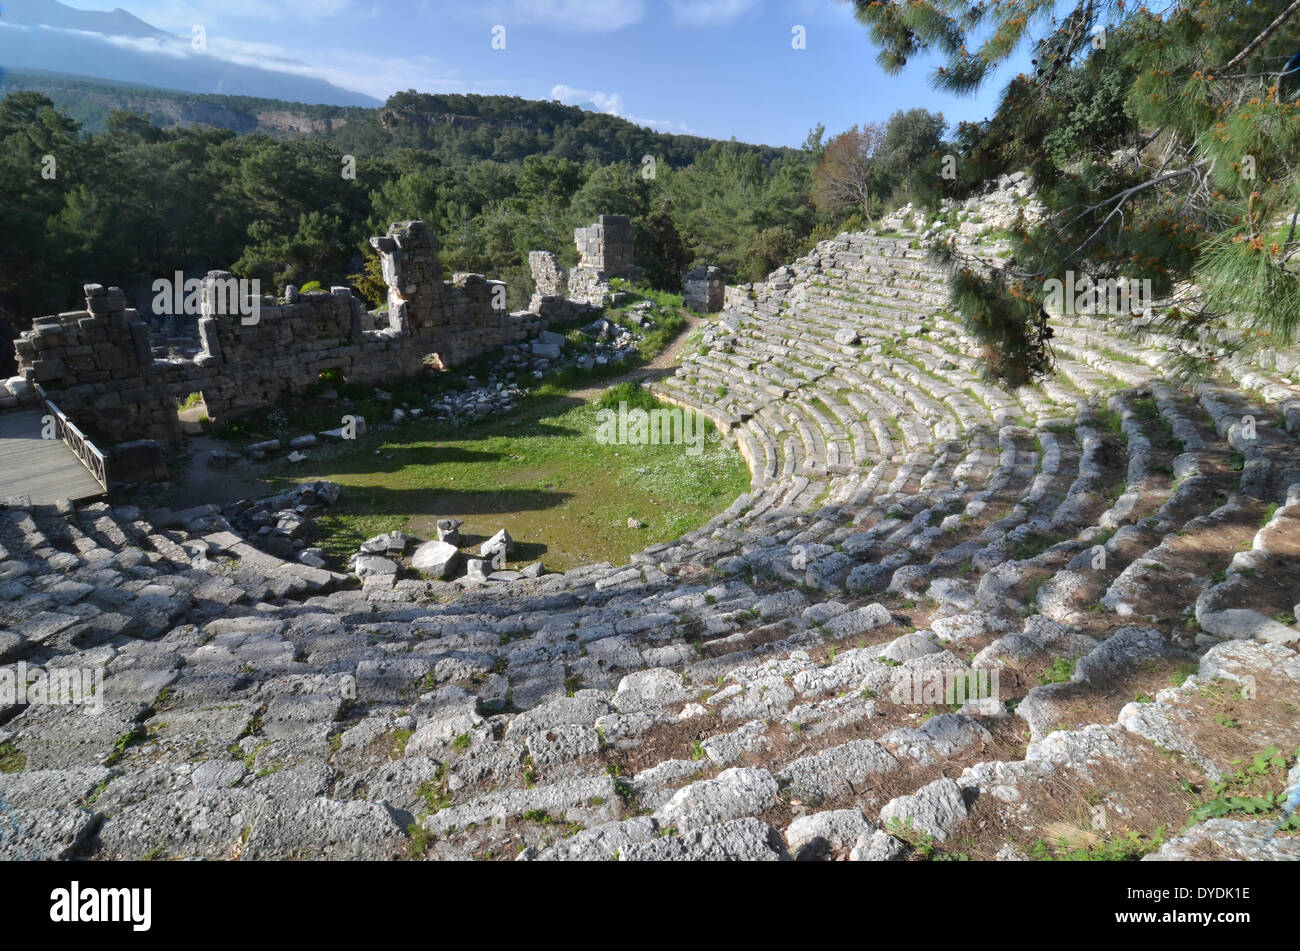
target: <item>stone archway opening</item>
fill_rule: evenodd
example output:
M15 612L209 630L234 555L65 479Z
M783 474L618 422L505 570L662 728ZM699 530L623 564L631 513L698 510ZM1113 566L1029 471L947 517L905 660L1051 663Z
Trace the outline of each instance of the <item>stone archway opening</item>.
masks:
M194 391L176 400L177 419L181 432L188 436L203 434L211 424L212 418L207 406L206 399L202 391Z

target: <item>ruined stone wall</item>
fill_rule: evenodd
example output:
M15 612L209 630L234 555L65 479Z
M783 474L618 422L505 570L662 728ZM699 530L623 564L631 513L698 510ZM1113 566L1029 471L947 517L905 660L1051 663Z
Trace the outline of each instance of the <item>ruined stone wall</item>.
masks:
M540 296L562 295L566 289L567 275L566 269L559 265L554 253L546 251L530 251L529 256L529 265L535 288L535 295Z
M598 305L607 302L612 293L609 280L616 277L636 281L641 271L634 263L634 230L630 217L622 215L601 215L594 225L575 229L575 242L580 255L580 262L569 274L568 297Z
M149 347L147 327L117 288L86 285L86 309L40 319L14 343L21 375L29 382L39 382L74 420L118 440L146 437L172 439L180 437L175 404L192 392L201 392L213 420L227 419L273 403L318 381L321 371L338 368L348 382L379 383L417 373L428 355L436 353L445 366L457 365L506 344L526 340L573 310L563 298L548 299L537 313L506 311L505 283L474 274L457 274L443 282L434 239L423 221L395 223L386 235L371 240L381 256L390 305L373 330L363 302L344 287L261 302L254 322L239 312L220 312L207 288L230 275L214 271L207 277L199 329L203 350L193 359L155 360Z

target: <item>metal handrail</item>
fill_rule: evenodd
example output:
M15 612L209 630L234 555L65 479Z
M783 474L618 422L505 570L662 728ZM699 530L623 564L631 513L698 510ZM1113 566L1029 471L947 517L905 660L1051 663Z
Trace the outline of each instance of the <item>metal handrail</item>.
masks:
M107 491L109 486L109 466L107 456L88 439L72 421L49 397L40 384L34 384L34 390L55 421L58 437L71 449L78 459L102 487Z

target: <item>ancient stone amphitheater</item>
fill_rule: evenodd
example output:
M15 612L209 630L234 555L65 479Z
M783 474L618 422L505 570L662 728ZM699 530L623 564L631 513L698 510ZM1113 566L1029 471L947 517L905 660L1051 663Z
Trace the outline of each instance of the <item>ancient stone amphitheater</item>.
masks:
M246 544L206 506L148 523L137 510L100 504L62 513L12 502L0 517L0 661L107 669L101 714L37 703L0 716L0 747L14 770L0 774L0 856L56 858L802 859L1025 858L1108 841L1164 842L1149 858L1300 858L1300 844L1263 822L1222 817L1189 825L1190 812L1255 753L1299 747L1300 391L1279 371L1229 362L1221 382L1182 386L1167 380L1173 345L1156 334L1122 340L1088 317L1056 321L1057 376L1013 394L980 381L977 348L947 312L943 278L908 240L855 233L827 242L762 285L728 290L728 305L678 371L654 384L664 398L701 409L732 435L753 467L752 489L701 529L619 565L601 564L434 601L411 586L348 588L339 576L280 562ZM934 687L989 679L997 696L963 700Z

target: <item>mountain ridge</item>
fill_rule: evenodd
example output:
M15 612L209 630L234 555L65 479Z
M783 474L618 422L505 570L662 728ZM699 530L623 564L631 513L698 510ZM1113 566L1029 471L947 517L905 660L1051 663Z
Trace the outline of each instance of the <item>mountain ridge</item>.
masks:
M0 14L0 64L11 70L49 70L51 65L75 62L82 74L109 82L152 85L199 94L264 95L283 100L326 103L335 105L377 107L381 100L337 85L325 79L252 65L244 65L191 50L188 39L154 27L123 8L106 11L81 10L53 0L7 0Z
M623 118L551 100L529 100L522 97L404 91L373 107L316 103L268 97L204 93L40 69L21 69L0 73L0 96L17 91L38 91L82 124L83 133L102 131L112 110L123 109L150 116L152 124L162 127L199 126L231 130L240 134L260 133L279 138L297 135L322 136L343 149L363 152L408 147L431 149L458 137L472 137L476 130L489 129L508 138L541 139L552 139L551 149L563 155L563 147L553 140L566 130L579 130L582 139L598 136L621 143L617 150L622 160L636 161L649 152L675 165L687 163L690 157L718 138L658 132ZM791 150L759 144L739 143L770 158ZM584 151L567 156L579 160L588 157ZM476 139L474 147L487 147Z
M150 24L121 7L109 11L87 10L73 7L55 0L7 0L2 14L5 21L22 26L43 26L99 33L114 36L139 37L169 37L173 35Z

